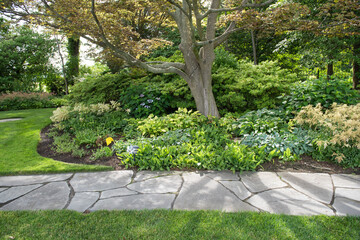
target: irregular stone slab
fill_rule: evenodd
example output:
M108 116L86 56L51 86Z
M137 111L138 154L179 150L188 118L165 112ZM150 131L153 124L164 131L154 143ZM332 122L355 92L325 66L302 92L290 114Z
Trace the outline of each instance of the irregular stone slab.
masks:
M9 188L0 188L0 192L7 190Z
M130 189L124 188L120 188L111 190L103 191L101 194L101 195L100 199L111 198L109 197L125 196L138 194L137 192L129 190Z
M269 172L248 172L246 173L240 174L240 177L245 186L252 192L259 192L267 190L276 188L287 187L288 185L282 181L280 179L276 174L277 173Z
M333 194L333 185L329 174L321 173L297 173L279 172L278 174L282 179L284 181L290 184L290 186L297 190L314 199L325 203L330 204Z
M247 189L242 182L238 181L220 181L221 185L222 184L228 189L233 192L236 196L242 200L243 200L251 196L252 194L251 192L247 190Z
M334 184L335 187L354 188L360 188L360 175L339 174L333 174L332 177Z
M99 210L131 210L154 209L171 209L171 205L175 198L175 194L140 194L136 195L111 198L99 200L90 210L92 211Z
M0 203L4 203L17 198L41 186L41 184L36 184L38 185L20 186L16 187L12 187L5 191L0 193Z
M52 174L50 175L42 175L22 176L8 176L0 177L0 186L10 186L29 185L42 183L55 182L60 181L64 181L68 179L73 175L71 174Z
M232 171L209 171L205 172L206 176L212 178L213 180L220 181L235 181L239 180L239 177L237 173L234 174Z
M175 201L173 209L192 210L208 209L211 210L218 210L230 212L239 211L259 211L248 204L241 201L228 190L222 186L219 182L213 180L205 176L201 176L197 173L183 173L184 182L182 188L178 196Z
M153 178L161 177L162 176L175 175L179 175L183 172L177 171L139 171L141 172L137 172L135 177L134 180L135 181L141 181Z
M100 194L101 193L95 192L83 192L79 193L75 193L75 195L71 201L67 209L72 210L78 211L79 212L83 212L93 205L99 198Z
M8 122L21 120L24 118L12 118L8 119L1 119L0 122Z
M17 199L2 207L1 210L40 210L59 209L63 209L67 203L70 192L70 190L66 182L53 182L55 183L50 183L43 186L22 197Z
M360 216L360 202L351 200L350 199L337 197L334 202L333 207L335 208L337 215L342 216L348 215L353 216Z
M182 183L182 178L178 175L171 175L169 176L154 178L147 180L133 183L127 186L130 190L133 190L142 193L173 193L178 191Z
M340 188L336 188L335 193L335 197L339 197L351 199L360 202L360 189L356 189Z
M100 191L117 188L123 187L130 183L134 171L126 170L124 171L115 171L103 172L81 173L76 173L70 182L75 192Z
M265 211L272 213L282 214L297 215L316 215L321 214L330 215L334 215L334 212L330 208L325 205L318 202L290 188L283 188L271 190L257 194L247 200L248 203Z

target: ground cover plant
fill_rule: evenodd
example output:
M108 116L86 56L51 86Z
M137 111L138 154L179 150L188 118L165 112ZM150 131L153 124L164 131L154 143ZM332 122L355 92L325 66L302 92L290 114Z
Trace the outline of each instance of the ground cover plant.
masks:
M39 173L47 173L64 172L79 171L102 170L110 169L109 167L103 166L95 166L83 165L69 164L42 157L37 152L37 146L40 139L40 130L52 122L49 119L54 109L37 109L35 110L10 111L0 112L0 119L15 118L23 118L22 120L10 122L1 122L0 125L0 175L28 174Z
M30 211L0 212L0 239L7 239L136 239L310 239L358 239L360 232L360 219L355 217L306 216L291 216L262 213L243 212L239 213L227 213L215 211L190 211L146 210L144 211L98 211L88 214L84 214L72 211Z

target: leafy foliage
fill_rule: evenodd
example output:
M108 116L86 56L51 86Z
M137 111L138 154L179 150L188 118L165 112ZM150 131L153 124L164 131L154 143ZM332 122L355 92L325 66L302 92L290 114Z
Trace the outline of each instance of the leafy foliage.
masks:
M51 68L49 63L49 59L54 51L54 43L47 35L35 33L30 29L24 26L19 28L14 29L4 34L0 33L0 93L4 92L21 91L28 91L33 89L46 78L46 71Z
M309 80L302 82L297 83L292 87L290 95L285 95L278 98L282 101L281 107L285 110L287 115L290 115L294 113L299 111L303 107L310 105L315 106L320 103L325 109L330 108L333 103L356 104L360 99L360 94L355 90L351 90L351 84L349 81L340 79L332 79L328 80L324 78Z
M0 111L17 110L25 109L48 108L57 107L63 104L62 100L59 100L52 95L47 93L30 93L16 92L11 93L7 94L0 94Z
M240 143L246 145L251 146L264 147L264 151L274 157L277 156L286 160L294 160L303 154L310 153L314 150L312 144L313 138L308 135L308 132L300 128L294 127L294 123L292 121L286 122L286 119L281 111L277 110L272 110L262 109L257 111L251 111L237 119L232 125L232 133L241 138Z
M219 170L228 169L236 171L254 170L260 163L266 159L266 155L262 149L237 144L232 142L227 134L222 131L222 129L210 124L202 127L187 129L180 129L168 132L156 138L141 138L124 142L119 140L114 147L116 152L122 159L122 163L127 167L132 167L136 166L140 169L165 170L169 170L173 168L190 168ZM126 150L129 145L136 145L140 147L135 159Z
M213 75L213 84L214 92L219 108L222 113L229 112L242 112L248 110L254 110L264 108L273 108L278 102L277 97L284 93L289 93L291 84L296 80L295 74L291 74L286 70L280 69L275 62L271 62L265 61L258 65L253 65L252 63L244 61L239 61L236 68L220 67L217 70Z
M145 119L140 121L138 128L144 137L145 136L156 137L170 131L189 128L198 126L200 124L205 122L207 118L202 115L198 112L194 112L191 110L184 109L180 109L173 114L166 115L160 118L152 115Z

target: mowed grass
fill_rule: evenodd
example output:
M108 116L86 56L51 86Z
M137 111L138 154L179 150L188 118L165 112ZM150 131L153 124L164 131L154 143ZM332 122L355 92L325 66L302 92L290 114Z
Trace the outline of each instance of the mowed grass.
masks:
M51 123L50 117L55 109L34 109L32 110L10 111L0 112L0 119L15 118L23 118L22 120L10 122L0 122L0 175L15 175L24 174L47 173L82 171L107 170L112 168L104 166L94 166L73 164L69 164L42 157L37 152L37 146L40 139L40 130Z
M262 213L226 213L215 211L190 211L146 210L144 211L99 211L88 214L83 214L71 211L46 211L32 212L28 211L12 212L0 212L0 239L130 239L252 239L337 239L360 239L360 219L355 217L303 216L291 216Z

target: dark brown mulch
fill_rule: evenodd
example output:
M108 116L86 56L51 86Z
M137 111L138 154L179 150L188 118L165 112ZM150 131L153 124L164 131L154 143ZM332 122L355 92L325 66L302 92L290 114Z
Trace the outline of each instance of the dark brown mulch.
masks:
M360 168L352 169L344 169L340 166L332 162L319 162L313 159L309 156L304 155L301 160L296 161L292 162L284 162L277 159L271 162L267 162L258 167L257 171L283 172L287 171L292 172L299 172L322 173L336 173L355 174L360 175ZM70 153L62 154L56 153L53 149L53 139L47 136L47 132L48 133L52 126L50 125L43 129L40 134L41 136L41 140L38 145L37 150L39 154L45 157L64 162L71 163L83 164L100 165L111 166L115 170L120 170L125 168L121 165L121 161L115 156L103 158L96 160L90 160L90 154L87 155L81 158L72 156ZM184 169L187 170L196 170L194 169ZM174 170L180 170L178 169L171 169Z

